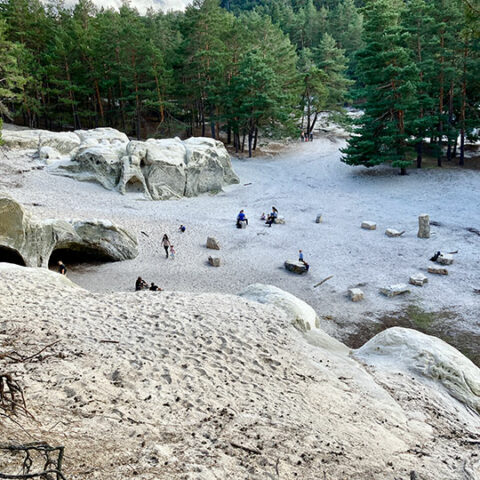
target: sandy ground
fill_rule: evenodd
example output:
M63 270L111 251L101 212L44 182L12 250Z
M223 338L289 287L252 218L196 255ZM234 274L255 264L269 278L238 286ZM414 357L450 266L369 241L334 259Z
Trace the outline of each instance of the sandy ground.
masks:
M323 339L317 347L315 331L303 336L280 309L228 295L172 292L93 293L78 288L57 273L0 264L0 350L9 356L0 356L0 372L7 370L23 385L28 410L36 419L4 417L0 406L0 439L7 444L40 441L65 446L64 470L67 479L218 480L300 479L305 480L362 480L409 479L413 470L421 480L474 480L480 472L477 457L480 419L433 385L429 387L410 374L384 372L377 376L374 369L362 367L334 342ZM0 473L19 473L20 459L0 449Z
M472 289L480 287L479 235L466 231L468 227L480 228L480 172L447 169L411 170L408 177L397 176L397 171L387 168L371 170L349 167L339 161L343 140L318 139L311 143L300 143L275 158L233 159L234 168L240 177L242 184L228 187L218 195L159 202L146 201L139 193L120 194L108 191L98 185L50 175L46 170L35 170L22 174L22 188L7 188L13 196L42 218L102 218L112 220L137 233L140 245L140 256L131 261L69 269L69 276L75 282L93 292L131 291L138 275L163 287L180 291L237 293L249 284L257 282L273 284L305 300L314 307L323 320L323 328L343 340L360 329L363 324L389 312L393 315L411 306L431 312L448 312L443 328L465 332L480 332L478 313L480 298ZM422 288L414 287L409 295L390 299L379 294L379 288L390 284L407 283L410 274L427 271L430 256L437 251L458 251L448 277L429 275L429 283ZM309 274L301 277L286 272L282 263L287 259L295 259L300 248L311 266ZM432 237L427 240L417 238L417 216L424 212L441 225L432 227ZM218 253L205 249L205 242L208 235L216 236L221 245L220 255L223 265L219 268L208 267L207 256ZM259 219L262 212L268 212L273 204L286 219L286 224L267 228ZM159 241L164 233L168 233L177 251L176 260L166 260ZM366 299L354 304L346 296L347 288L362 284ZM236 215L243 207L251 222L246 230L237 230L234 224ZM407 231L401 238L388 238L383 233L388 227ZM376 221L378 230L368 231L359 228L362 220ZM334 277L318 289L312 286L330 274ZM17 162L17 152L9 151L8 156L13 164ZM315 224L316 213L323 213L324 223ZM188 227L183 235L177 231L181 223Z

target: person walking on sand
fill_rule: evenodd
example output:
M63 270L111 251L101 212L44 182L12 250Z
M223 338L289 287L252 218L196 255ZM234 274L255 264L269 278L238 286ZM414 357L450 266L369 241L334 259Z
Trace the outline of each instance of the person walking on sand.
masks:
M58 273L59 273L66 276L67 270L65 265L64 264L60 259L58 262Z
M165 251L166 256L167 260L169 256L169 249L171 245L170 241L167 234L164 234L161 243Z
M176 253L173 245L171 245L170 248L170 256L173 261L175 258L175 253Z

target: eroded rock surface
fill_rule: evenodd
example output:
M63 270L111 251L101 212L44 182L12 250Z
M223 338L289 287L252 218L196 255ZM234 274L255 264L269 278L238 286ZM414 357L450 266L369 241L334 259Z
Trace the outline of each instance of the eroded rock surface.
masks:
M108 221L100 220L83 221L79 220L39 220L34 217L17 202L9 196L3 195L0 199L0 252L4 257L23 265L31 267L47 267L53 251L61 249L110 261L116 261L134 258L138 255L137 242L135 236Z

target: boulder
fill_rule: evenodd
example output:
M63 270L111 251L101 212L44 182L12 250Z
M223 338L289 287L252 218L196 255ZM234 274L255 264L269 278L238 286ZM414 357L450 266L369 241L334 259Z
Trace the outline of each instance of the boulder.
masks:
M350 298L353 302L357 302L363 300L364 298L364 293L361 289L357 288L351 288L348 290L348 294Z
M322 215L323 214L318 213L320 214L317 214L316 218L315 223L322 223L323 220Z
M257 283L250 285L243 291L239 295L250 300L265 304L271 304L276 306L285 311L290 318L293 324L299 329L303 331L308 331L316 328L320 328L320 320L314 309L304 301L289 293L275 286L262 284Z
M93 140L95 143L108 144L120 143L125 144L129 142L129 139L126 134L115 129L107 127L102 127L104 128L99 128L87 130L76 130L74 133L79 137L82 144L88 143L91 145Z
M208 249L220 250L220 246L216 238L212 237L207 237L206 246Z
M363 221L361 224L361 228L363 229L370 230L376 230L376 223L371 221Z
M422 273L417 273L415 274L410 276L409 281L410 284L417 286L422 286L426 283L428 283L428 277L426 276Z
M405 233L405 231L397 231L399 230L389 228L385 231L385 235L389 237L399 237Z
M446 268L434 266L430 266L429 268L428 266L428 272L433 274L444 275L448 275L448 271Z
M445 265L449 265L453 264L454 259L452 254L442 254L438 256L436 261L438 264Z
M453 397L480 414L480 370L472 362L453 347L438 338L421 333L415 330L398 327L394 327L379 333L354 353L354 356L375 367L388 369L392 372L412 373L424 381L433 382L442 387Z
M54 251L60 249L70 251L108 261L115 261L135 258L138 254L136 238L125 230L114 225L110 222L98 220L90 221L37 220L17 202L8 196L1 196L0 201L0 259L8 255L11 260L15 256L19 260L15 262L31 267L48 267L49 259Z
M427 214L423 214L418 217L419 227L418 232L417 234L418 238L430 238L430 224L429 215Z
M383 294L388 297L393 297L402 294L408 293L411 291L410 290L407 284L395 284L385 287L381 288L380 291Z
M38 149L37 155L36 155L38 159L44 162L48 165L52 164L53 163L62 159L62 154L54 148L52 147L47 146L43 146Z
M39 149L42 147L51 147L63 154L68 154L74 149L79 146L81 142L79 137L75 133L69 132L53 132L45 130L2 130L2 140L7 148L18 149Z
M303 274L307 272L308 271L308 267L302 262L296 261L292 261L288 260L284 262L284 264L285 268L290 271L297 274Z
M209 256L208 258L208 262L211 266L216 267L220 267L221 263L221 262L220 258L216 257Z

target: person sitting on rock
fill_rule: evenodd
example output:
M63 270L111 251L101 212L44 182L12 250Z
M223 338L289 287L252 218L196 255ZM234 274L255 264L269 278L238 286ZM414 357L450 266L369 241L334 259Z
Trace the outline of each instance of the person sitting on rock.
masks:
M278 216L278 211L273 205L272 207L272 211L269 215L266 221L266 224L269 225L270 228L272 224L273 224Z
M184 233L186 229L186 227L182 224L181 226L180 224L179 231L183 233Z
M243 209L239 212L239 213L237 217L237 222L236 224L237 228L242 228L242 223L246 223L244 224L248 225L248 220Z
M135 291L138 291L143 290L148 288L148 285L146 281L145 281L139 276L136 281L135 284Z
M65 265L64 264L60 259L58 262L58 273L59 273L66 276L67 270Z
M299 258L299 262L300 262L305 266L306 270L307 273L309 269L309 265L304 259L303 261L303 256L302 254L302 259L300 260Z

